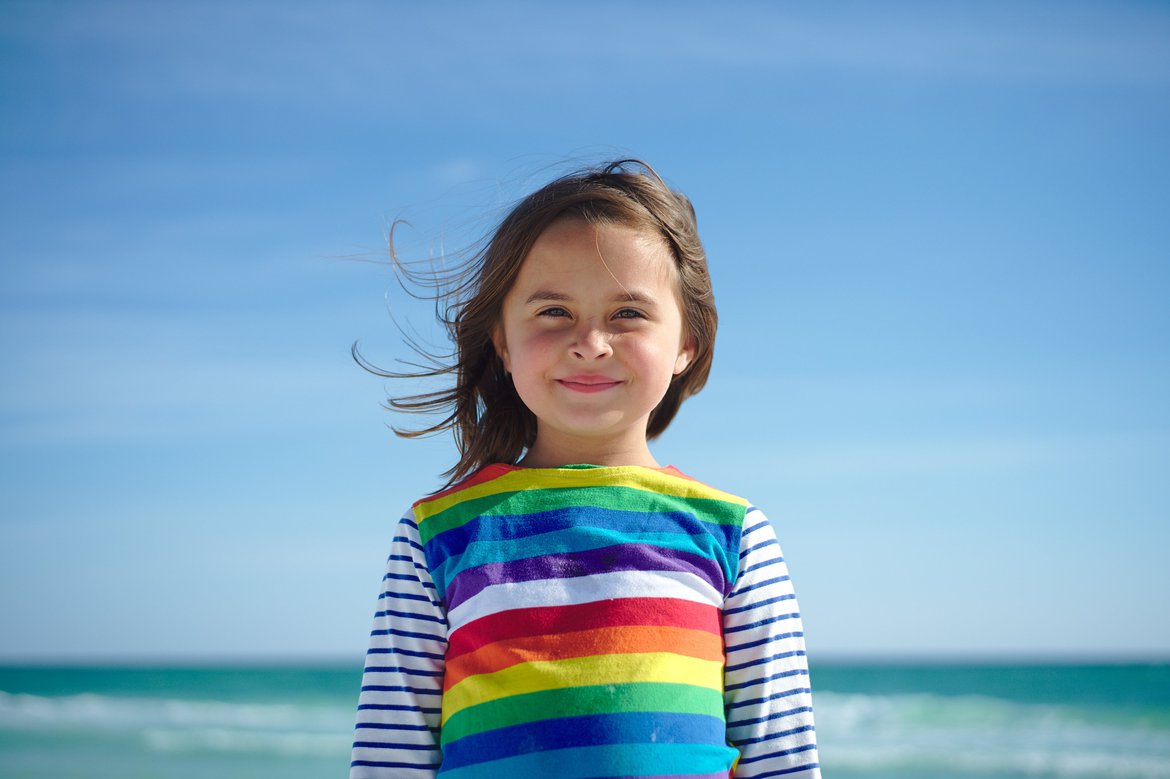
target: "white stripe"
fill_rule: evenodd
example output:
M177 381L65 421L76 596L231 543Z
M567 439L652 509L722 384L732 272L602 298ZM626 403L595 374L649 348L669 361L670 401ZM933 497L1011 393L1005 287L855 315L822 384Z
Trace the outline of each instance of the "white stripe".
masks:
M447 613L451 631L478 618L507 610L547 606L566 606L630 596L673 598L720 607L724 598L709 583L694 574L674 571L615 571L580 577L504 583L489 586Z
M765 776L774 771L782 771L793 767L812 764L817 762L817 750L813 749L791 755L762 760L750 764L738 766L735 775L736 779L747 779L758 776ZM782 775L787 779L812 779L820 776L819 768ZM795 738L791 741L785 740L785 748L792 748L805 745L814 742L810 732L807 739Z
M395 744L430 747L429 750L409 750L417 757L422 757L428 761L434 757L431 750L437 750L432 734L428 731L374 728L362 727L360 723L355 730L355 740L360 742ZM387 760L387 753L381 749L381 756L371 759ZM359 747L358 749L372 749L372 747Z

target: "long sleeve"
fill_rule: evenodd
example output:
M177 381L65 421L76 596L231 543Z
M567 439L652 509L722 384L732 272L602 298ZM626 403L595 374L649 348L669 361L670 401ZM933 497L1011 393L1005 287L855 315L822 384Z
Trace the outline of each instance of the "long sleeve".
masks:
M396 527L376 612L361 686L350 775L351 779L433 778L440 763L439 734L445 654L448 630L445 612L432 581L412 512L408 512Z
M722 615L726 662L724 674L728 742L741 751L733 776L759 779L791 774L803 779L820 777L803 629L796 598L775 532L762 512L753 507L749 509L743 524L738 579L725 601Z

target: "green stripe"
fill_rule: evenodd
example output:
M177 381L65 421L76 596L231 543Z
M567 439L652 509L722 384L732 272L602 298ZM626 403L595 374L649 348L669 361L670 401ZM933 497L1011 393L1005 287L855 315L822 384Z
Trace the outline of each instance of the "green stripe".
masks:
M590 507L649 512L667 512L672 511L689 513L703 522L726 525L741 525L747 509L744 505L715 499L671 496L634 488L607 486L520 490L515 492L505 492L462 501L428 518L420 524L420 536L424 544L439 533L462 525L478 516L515 516L565 508Z
M626 712L666 712L700 714L723 718L723 696L717 691L692 685L658 682L639 682L627 684L572 687L510 696L469 707L450 717L442 729L442 742L446 744L468 735L529 722L588 714L600 714Z

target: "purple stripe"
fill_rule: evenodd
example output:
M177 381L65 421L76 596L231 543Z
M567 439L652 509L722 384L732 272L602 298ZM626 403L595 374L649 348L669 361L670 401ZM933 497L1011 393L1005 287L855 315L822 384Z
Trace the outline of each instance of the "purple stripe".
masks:
M550 554L499 563L490 563L461 571L453 577L446 591L448 609L453 609L489 586L502 583L579 577L608 572L633 570L656 571L676 571L694 574L708 583L718 591L726 594L725 582L719 564L714 560L697 554L667 549L646 543L630 543L577 552Z

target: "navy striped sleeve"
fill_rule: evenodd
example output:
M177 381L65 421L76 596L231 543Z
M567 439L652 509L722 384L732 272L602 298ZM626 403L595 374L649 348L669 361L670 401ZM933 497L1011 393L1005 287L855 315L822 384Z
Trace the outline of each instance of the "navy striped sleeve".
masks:
M411 511L398 522L387 562L367 653L357 714L350 775L351 779L387 779L391 777L434 778L440 762L439 733L447 631L446 611L439 600L425 558Z
M724 691L728 742L741 752L733 777L745 779L792 775L798 779L820 779L802 621L786 565L773 528L761 512L753 506L744 520L739 577L724 603L722 618L725 648Z

